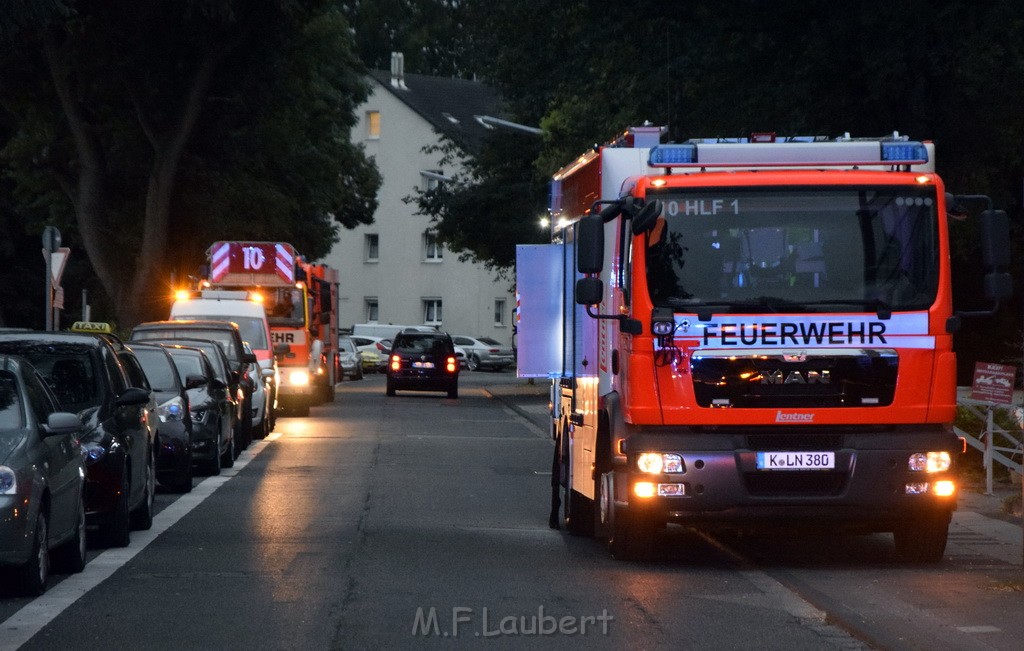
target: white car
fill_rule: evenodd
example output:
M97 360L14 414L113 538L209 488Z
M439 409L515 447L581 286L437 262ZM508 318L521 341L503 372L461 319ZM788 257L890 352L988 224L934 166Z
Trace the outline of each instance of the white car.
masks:
M253 385L252 400L252 431L254 440L265 438L275 427L275 422L272 398L271 382L275 371L271 369L266 369L260 366L259 362L247 364L247 376ZM252 353L251 347L247 341L244 345L246 352Z
M473 337L458 335L453 335L453 340L457 348L461 348L465 351L467 368L472 371L488 368L499 372L515 364L515 358L512 347L501 343L492 338L486 337Z
M350 338L355 346L357 351L359 351L364 371L369 372L381 372L386 368L387 360L391 345L391 340L379 337L372 336L352 335Z

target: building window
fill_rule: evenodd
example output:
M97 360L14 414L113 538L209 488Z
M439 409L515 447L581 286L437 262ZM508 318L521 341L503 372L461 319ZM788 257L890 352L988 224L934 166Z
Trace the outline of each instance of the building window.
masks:
M367 139L380 139L380 112L375 110L366 112Z
M426 231L423 236L424 246L424 260L428 262L441 262L443 259L443 248L438 239L436 234L430 231Z
M378 301L377 297L368 297L364 299L365 312L365 322L374 323L378 321L379 315Z
M424 315L424 325L441 325L442 321L442 300L438 298L423 299Z
M365 262L377 262L379 259L379 234L365 234Z
M506 324L506 299L502 298L496 298L494 302L494 326L504 327Z

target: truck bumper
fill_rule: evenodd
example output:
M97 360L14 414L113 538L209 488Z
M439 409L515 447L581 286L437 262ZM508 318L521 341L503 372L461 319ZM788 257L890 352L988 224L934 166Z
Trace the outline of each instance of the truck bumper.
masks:
M949 433L896 431L869 434L831 434L824 437L833 443L816 445L806 439L780 436L774 444L770 438L756 437L758 446L751 446L749 437L730 435L639 436L627 440L627 462L615 468L615 507L645 514L654 520L732 529L817 528L855 532L891 531L900 522L938 512L952 512L957 507L957 460L962 450L958 439ZM833 452L835 461L833 469L811 470L759 470L756 455L766 447L771 450ZM641 452L673 453L683 457L682 473L642 474L635 463ZM951 465L946 471L930 473L909 470L910 455L942 450L950 454ZM938 482L952 482L952 493L944 496L935 492ZM637 496L637 483L650 483L651 498Z

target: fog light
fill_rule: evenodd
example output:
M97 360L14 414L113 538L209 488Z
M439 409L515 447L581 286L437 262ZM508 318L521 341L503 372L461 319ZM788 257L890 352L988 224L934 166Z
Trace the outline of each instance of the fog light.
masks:
M953 496L956 492L956 486L953 481L945 480L934 482L932 489L933 493L938 496L945 497Z
M634 493L637 497L646 498L654 497L655 491L655 485L651 482L637 482L634 486Z
M926 494L930 485L926 482L914 482L905 484L905 493L908 495L915 495Z
M684 484L680 483L670 483L668 484L658 484L658 495L666 497L683 496L685 495L685 491Z

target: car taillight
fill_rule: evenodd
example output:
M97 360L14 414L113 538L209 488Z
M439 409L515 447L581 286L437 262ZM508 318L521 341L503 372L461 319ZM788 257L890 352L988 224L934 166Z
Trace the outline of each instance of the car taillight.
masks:
M500 352L499 349L489 349L489 353L496 354Z
M391 363L390 365L392 370L399 370L401 358L397 355L393 355L391 358Z
M455 357L448 357L446 364L446 370L450 373L454 373L458 367L458 363Z

